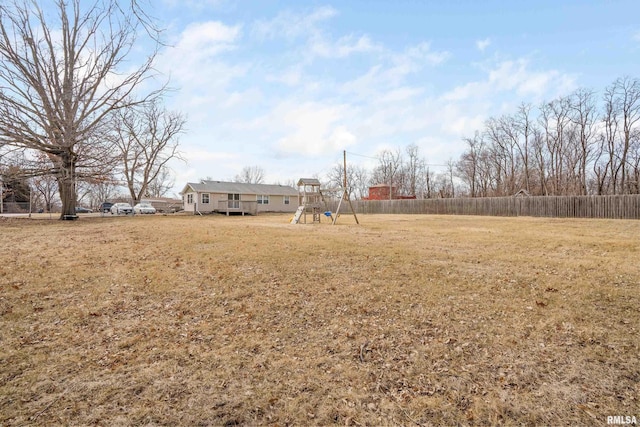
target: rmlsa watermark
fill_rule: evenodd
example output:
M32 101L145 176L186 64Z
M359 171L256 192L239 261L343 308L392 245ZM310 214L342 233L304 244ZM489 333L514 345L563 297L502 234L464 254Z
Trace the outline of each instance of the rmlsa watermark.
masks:
M638 425L637 420L635 416L627 416L617 415L615 416L607 416L607 425Z

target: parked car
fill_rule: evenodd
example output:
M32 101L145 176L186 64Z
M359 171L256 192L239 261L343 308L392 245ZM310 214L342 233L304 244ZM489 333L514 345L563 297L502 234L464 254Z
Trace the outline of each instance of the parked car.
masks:
M134 215L135 214L156 214L156 209L149 203L143 202L136 204L133 208Z
M75 208L75 212L78 213L89 213L93 212L91 209L80 206L78 206Z
M118 215L123 214L127 215L132 213L133 209L130 204L126 203L116 203L111 206L110 211L112 215L114 214Z
M109 213L113 204L114 203L107 202L103 202L100 206L100 211L104 213Z

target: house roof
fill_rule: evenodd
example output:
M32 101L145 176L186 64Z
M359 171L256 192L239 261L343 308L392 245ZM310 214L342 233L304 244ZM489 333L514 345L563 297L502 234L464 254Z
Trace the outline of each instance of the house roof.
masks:
M200 183L187 183L182 193L186 193L189 187L194 191L200 193L204 192L217 193L245 194L266 195L298 196L298 192L295 188L284 185L258 184L252 184L235 182L213 181L204 181Z
M321 184L319 180L315 178L300 178L297 184L298 186L307 185L316 186L320 186Z

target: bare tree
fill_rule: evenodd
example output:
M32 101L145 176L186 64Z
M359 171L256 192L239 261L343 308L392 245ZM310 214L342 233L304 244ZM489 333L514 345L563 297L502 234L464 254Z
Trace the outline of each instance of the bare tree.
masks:
M488 147L488 154L487 158L491 163L490 168L493 174L493 194L499 196L503 196L509 191L505 189L509 180L509 155L507 154L504 141L506 138L503 134L502 127L498 119L491 117L485 123L485 128L483 138L487 141Z
M571 128L570 113L570 100L564 96L546 104L541 107L541 116L539 120L543 131L548 159L547 165L548 169L547 175L549 179L547 187L552 195L566 195L568 191L565 170L566 164L567 142L567 131Z
M536 182L535 190L532 194L541 195L548 195L547 180L547 165L548 157L546 154L546 147L542 131L538 128L534 128L532 140L533 169L535 170Z
M92 179L86 183L89 187L89 190L88 194L91 207L96 208L100 206L104 202L115 199L118 195L119 187L119 183L113 178L105 176L106 177Z
M579 89L570 97L570 107L572 110L571 119L575 127L577 147L577 159L579 163L578 177L579 194L586 195L588 191L588 187L587 183L588 179L587 173L588 165L592 160L595 142L596 109L593 92L586 89Z
M32 161L29 162L31 171L32 178L30 180L32 186L38 196L38 202L46 212L52 212L53 204L57 201L58 191L58 186L54 176L51 172L51 163L48 157L42 153L36 153Z
M604 99L603 130L600 136L601 140L600 152L598 157L599 161L597 165L602 165L602 169L598 166L596 172L602 181L599 185L605 192L616 194L619 171L621 167L620 161L616 154L617 148L617 137L619 133L619 123L618 110L616 104L616 97L613 85L605 89Z
M635 129L631 136L631 147L629 153L628 163L630 167L629 172L629 183L630 193L636 194L640 194L640 129Z
M480 168L481 154L484 149L484 142L481 136L477 131L473 138L464 138L464 140L467 144L468 148L461 156L456 165L456 174L468 188L470 197L477 197L478 193L480 178Z
M140 28L144 27L148 36L151 28L148 20L141 21L140 17L146 17L136 1L98 0L85 7L80 0L54 0L52 9L45 12L38 2L27 0L6 0L0 6L0 111L0 139L5 144L45 153L52 162L62 204L61 220L75 215L77 173L86 158L105 151L91 149L102 140L94 136L108 113L141 101L132 101L131 93L153 74L152 65L159 45L156 38L152 38L155 48L140 66L131 71L131 62L126 62L134 45L139 47ZM156 96L160 90L150 92L145 98Z
M630 140L630 147L627 156L627 170L626 193L631 194L640 194L640 128L631 133Z
M536 131L534 124L531 118L531 105L522 103L519 107L514 118L515 126L518 131L518 136L515 140L516 147L520 158L523 175L523 181L521 184L528 193L531 192L531 163L530 159L532 139Z
M361 199L368 191L368 172L364 167L360 167L351 163L347 163L346 168L347 177L346 177L348 197L351 199ZM340 189L344 186L344 163L336 163L330 170L327 175L328 180L327 185L329 188ZM341 191L333 191L332 197L341 197Z
M372 173L371 182L373 184L386 184L392 189L393 187L400 188L402 183L400 176L402 169L402 155L399 150L394 151L384 149L379 155L378 158L379 163ZM394 197L391 190L389 193L390 198Z
M14 213L19 212L25 212L28 207L28 203L31 198L32 194L30 183L26 177L30 176L27 170L28 167L24 151L13 151L4 152L0 159L0 191L0 213L10 212Z
M173 175L169 167L165 165L160 168L160 170L155 179L151 180L147 188L147 192L149 197L153 197L157 198L162 197L166 197L174 186L175 184L175 180Z
M439 198L451 198L455 197L455 190L453 187L452 181L448 171L444 172L444 171L435 175L434 184L434 188L436 193Z
M142 198L148 195L149 184L156 180L167 164L171 159L180 158L178 136L183 132L186 120L180 113L168 111L156 100L138 106L115 111L112 117L112 125L113 129L111 140L118 147L121 158L122 170L127 188L134 203L138 203Z
M449 159L446 164L447 168L447 175L449 182L451 190L451 197L455 197L456 195L456 191L455 189L456 187L454 179L455 175L455 162L451 159Z
M39 200L44 211L48 212L52 212L53 206L59 202L57 202L58 188L57 183L52 175L45 175L32 178L31 181L32 186L38 195L37 199Z
M352 179L353 180L349 181L353 193L354 199L361 199L368 194L369 181L370 182L368 170L362 166L357 166L355 165L352 167L353 171Z
M599 110L596 104L594 92L587 89L579 89L569 95L541 104L537 110L526 104L522 104L515 114L488 119L481 134L484 147L477 151L478 137L464 139L469 147L461 156L456 166L457 174L469 189L470 194L503 196L523 188L531 194L555 195L615 194L640 192L640 81L629 76L616 80L605 89L603 110ZM438 184L442 194L449 193L445 178L439 177Z
M624 77L616 80L607 90L607 99L611 104L612 113L616 118L618 124L617 141L615 150L619 159L619 163L615 170L614 176L619 178L619 184L618 188L620 193L629 193L629 170L631 165L629 163L629 156L633 148L632 144L634 135L638 130L638 125L640 122L640 80L628 77ZM614 187L618 184L614 181Z
M503 115L498 121L499 130L501 138L496 141L501 152L504 163L504 187L505 195L514 195L520 188L519 178L520 172L520 168L518 152L518 145L520 137L519 132L519 128L514 117L507 115Z
M419 155L419 147L415 144L410 144L406 149L407 160L404 166L404 174L406 178L405 186L406 185L405 192L411 196L416 196L419 189L423 187L423 183L421 181L424 176L424 172L426 165L426 161Z
M235 180L237 182L253 184L261 184L264 182L265 172L262 168L256 165L257 166L245 166L242 170L240 174L236 175Z
M421 192L422 194L422 198L430 199L435 197L436 193L435 185L436 177L435 172L431 171L427 165L424 171L422 182L423 182L423 188Z

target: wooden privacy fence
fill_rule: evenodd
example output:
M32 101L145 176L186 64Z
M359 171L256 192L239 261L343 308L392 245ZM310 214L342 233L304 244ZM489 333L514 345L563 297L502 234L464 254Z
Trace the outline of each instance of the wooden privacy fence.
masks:
M513 197L465 198L439 199L379 200L366 201L364 200L352 201L356 213L369 214L439 214L462 215L507 216L555 217L564 218L602 218L625 219L640 219L640 195L613 195L611 196L535 196ZM337 201L329 203L329 208L334 212L337 206Z

